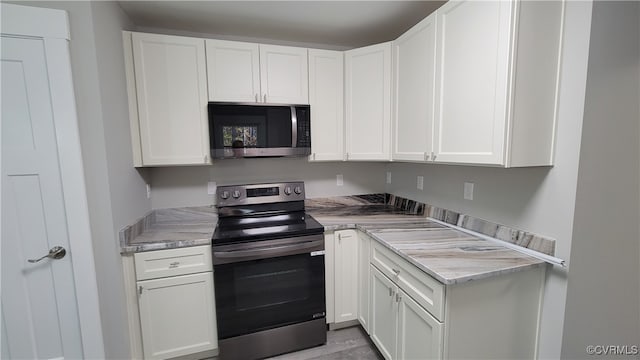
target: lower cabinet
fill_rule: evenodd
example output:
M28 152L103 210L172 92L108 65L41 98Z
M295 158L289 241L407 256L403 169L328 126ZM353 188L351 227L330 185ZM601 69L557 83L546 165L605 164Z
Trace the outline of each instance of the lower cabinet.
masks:
M358 274L358 233L354 230L343 230L332 233L325 234L325 255L327 298L327 322L338 324L356 320L358 315L358 285L359 281Z
M216 323L213 278L210 246L202 246L138 253L134 255L138 304L144 359L166 359L194 355L199 358L217 355L217 327Z
M372 340L386 359L436 359L442 357L443 341L443 324L439 322L424 309L414 301L400 288L371 264L371 314L370 333Z

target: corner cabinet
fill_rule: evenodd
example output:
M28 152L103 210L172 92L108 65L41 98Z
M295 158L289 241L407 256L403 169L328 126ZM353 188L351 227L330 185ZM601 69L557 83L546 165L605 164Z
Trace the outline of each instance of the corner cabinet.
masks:
M393 95L394 93L392 124L392 160L423 162L430 160L433 155L433 126L435 99L435 72L436 54L435 50L436 32L436 14L433 13L402 35L392 43L393 51Z
M344 56L342 52L336 51L309 49L309 103L311 107L311 117L312 153L308 160L312 161L342 161L344 156Z
M204 40L186 37L139 33L123 32L127 81L130 109L131 132L134 157L134 166L187 165L210 164L207 106L207 94L205 48Z
M164 359L197 354L203 357L217 355L217 330L215 312L213 277L210 246L193 247L137 253L134 256L138 295L138 300L144 359Z
M345 52L345 112L346 134L346 160L358 160L367 161L390 160L391 106L391 42L389 42L351 50Z
M291 47L218 40L206 40L207 63L209 94L209 101L253 102L264 103L309 104L308 87L308 57L306 48Z
M490 2L456 1L444 4L436 13L437 18L436 105L434 148L436 162L494 165L507 167L552 165L554 141L564 2L500 1Z

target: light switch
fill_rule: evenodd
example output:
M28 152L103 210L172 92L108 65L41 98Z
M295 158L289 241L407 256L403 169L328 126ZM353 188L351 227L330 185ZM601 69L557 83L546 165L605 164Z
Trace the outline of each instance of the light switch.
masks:
M423 190L424 178L423 176L417 176L417 189L419 190Z
M208 182L207 185L207 193L210 195L215 195L217 190L217 183L215 182Z
M391 172L386 172L386 182L387 184L391 184L392 183L391 176L392 175Z
M466 182L464 184L464 199L469 200L473 200L474 187L474 183Z
M337 174L336 177L336 185L339 186L343 186L343 175L341 174Z

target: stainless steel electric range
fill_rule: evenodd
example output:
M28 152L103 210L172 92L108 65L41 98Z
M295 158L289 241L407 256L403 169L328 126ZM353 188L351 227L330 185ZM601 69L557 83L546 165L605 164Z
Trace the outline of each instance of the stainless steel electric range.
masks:
M218 223L212 239L216 305L220 355L221 359L257 359L323 344L326 340L325 304L324 229L315 219L305 213L304 203L305 195L303 182L287 182L287 183L221 186L217 192Z

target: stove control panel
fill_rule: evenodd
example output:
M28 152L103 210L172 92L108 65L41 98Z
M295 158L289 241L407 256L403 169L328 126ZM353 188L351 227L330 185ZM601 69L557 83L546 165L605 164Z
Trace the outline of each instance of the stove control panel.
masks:
M247 205L295 201L300 201L305 199L304 182L287 182L283 183L256 184L240 185L219 186L217 192L217 207L241 205Z

